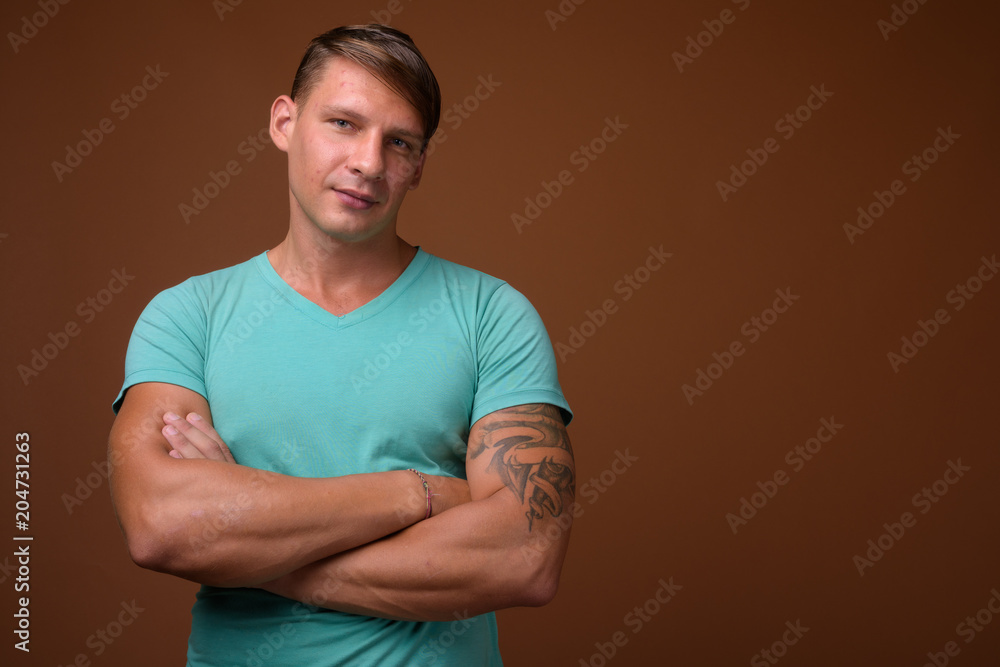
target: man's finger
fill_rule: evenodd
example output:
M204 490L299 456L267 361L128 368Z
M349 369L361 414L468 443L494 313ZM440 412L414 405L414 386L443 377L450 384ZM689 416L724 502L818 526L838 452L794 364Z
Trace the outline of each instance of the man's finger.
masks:
M228 448L224 450L222 445L202 430L194 427L191 423L168 411L163 418L166 425L162 431L169 444L182 455L182 458L203 458L227 462L234 462L230 454L227 458Z
M187 414L186 421L206 436L218 447L218 451L227 462L235 463L235 459L232 455L228 447L210 423L195 412Z
M171 424L167 424L160 430L172 449L169 453L173 458L184 459L207 458L199 449L188 440L184 434Z

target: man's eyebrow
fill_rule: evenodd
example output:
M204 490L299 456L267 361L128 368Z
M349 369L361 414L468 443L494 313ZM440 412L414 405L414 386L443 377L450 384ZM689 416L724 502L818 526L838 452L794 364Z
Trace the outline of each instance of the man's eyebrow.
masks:
M348 108L334 105L323 105L319 107L318 112L321 116L341 116L346 117L364 122L367 122L367 117L355 111Z
M342 117L364 123L368 123L370 119L366 116L354 110L348 108L335 105L323 105L319 107L318 112L322 117ZM406 138L418 143L423 140L422 133L416 133L403 127L390 127L388 133L392 135Z

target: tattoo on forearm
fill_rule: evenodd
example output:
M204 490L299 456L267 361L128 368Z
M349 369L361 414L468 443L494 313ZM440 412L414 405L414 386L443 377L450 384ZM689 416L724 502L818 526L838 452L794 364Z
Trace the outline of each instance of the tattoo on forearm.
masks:
M525 507L530 532L535 520L544 518L547 513L555 518L563 512L565 503L572 500L576 491L571 444L566 436L558 409L551 405L535 404L514 407L503 411L505 418L485 425L471 457L475 459L488 450L493 450L493 456L487 470L498 474L503 482L519 499Z

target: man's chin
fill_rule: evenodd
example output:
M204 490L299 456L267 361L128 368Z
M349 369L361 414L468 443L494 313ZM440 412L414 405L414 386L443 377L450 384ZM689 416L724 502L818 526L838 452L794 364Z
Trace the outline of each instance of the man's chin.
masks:
M395 236L392 224L361 225L357 224L345 224L341 221L317 225L319 229L324 235L337 242L354 244L370 242L386 235Z

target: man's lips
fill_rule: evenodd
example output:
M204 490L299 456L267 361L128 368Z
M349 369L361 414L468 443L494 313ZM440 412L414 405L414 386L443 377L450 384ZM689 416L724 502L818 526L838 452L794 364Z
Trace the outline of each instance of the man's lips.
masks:
M339 188L333 188L341 202L352 208L360 210L366 210L371 208L378 202L374 195L351 189Z

